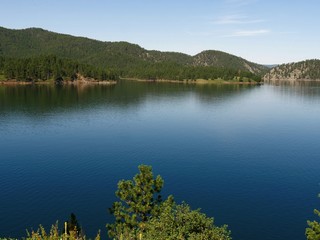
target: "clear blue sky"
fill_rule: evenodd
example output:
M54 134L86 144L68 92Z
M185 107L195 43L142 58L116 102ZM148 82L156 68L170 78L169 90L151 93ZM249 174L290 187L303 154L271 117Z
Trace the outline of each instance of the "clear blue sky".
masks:
M104 41L126 41L138 44L147 49L182 52L193 55L208 49L221 50L261 64L269 64L291 62L314 58L320 58L320 0L192 0L94 0L0 0L1 11L0 18L0 26L17 29L32 27L40 27L51 31L92 38Z

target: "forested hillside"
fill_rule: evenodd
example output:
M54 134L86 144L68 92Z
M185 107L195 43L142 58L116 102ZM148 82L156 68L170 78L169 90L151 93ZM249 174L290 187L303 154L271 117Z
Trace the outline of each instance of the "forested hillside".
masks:
M56 33L36 28L32 28L20 30L12 30L0 27L0 55L6 58L29 58L52 55L62 59L71 59L81 63L114 70L122 77L131 77L151 79L156 79L163 78L176 80L187 79L199 79L197 78L210 79L221 78L225 80L242 79L260 80L262 75L268 71L266 67L220 51L205 51L194 56L175 52L169 52L151 51L144 49L137 45L126 42L104 42L81 37L76 37L68 35Z
M91 65L80 63L76 61L67 59L62 59L52 55L47 56L43 56L26 58L16 58L0 57L0 80L10 79L11 80L31 82L40 81L52 80L58 83L62 83L63 80L68 80L73 81L77 80L82 77L101 81L108 80L117 80L119 74L112 70L100 67L95 67Z
M312 59L314 60L308 60L295 63L282 64L270 70L270 72L265 75L263 79L268 82L269 81L295 81L312 80L312 81L316 80L320 80L320 60L316 59Z

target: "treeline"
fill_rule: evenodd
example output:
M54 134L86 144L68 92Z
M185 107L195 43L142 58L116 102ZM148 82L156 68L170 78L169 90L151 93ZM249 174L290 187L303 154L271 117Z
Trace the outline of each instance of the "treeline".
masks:
M59 58L53 55L48 56L43 56L28 58L14 58L0 57L0 73L4 79L14 79L18 81L31 81L29 82L40 81L53 80L59 82L65 80L69 80L73 81L77 80L80 75L86 78L90 78L101 81L108 80L118 80L118 74L115 70L92 66L93 65L83 64L73 60L61 58Z
M113 68L104 68L100 66L95 66L78 62L73 60L63 58L59 58L53 55L45 56L25 58L14 58L0 57L0 75L2 74L5 79L14 79L18 81L39 81L54 80L60 81L64 80L75 81L80 75L84 77L102 81L107 80L116 80L120 77L127 78L135 78L151 80L167 79L168 80L191 80L202 79L209 80L220 79L228 81L232 80L242 82L254 81L259 83L262 77L248 71L227 68L207 66L188 66L179 64L172 62L162 62L156 63L142 62L138 62L133 66L117 66L113 64Z
M261 81L261 76L252 73L248 71L227 68L208 66L185 66L174 63L166 62L160 62L162 63L146 64L142 64L134 68L130 68L120 71L123 77L134 77L142 79L156 80L158 79L181 80L190 80L203 79L207 80L222 79L227 81L234 80L242 82L252 81L259 82Z
M44 56L53 55L63 59L70 59L75 62L92 66L103 69L113 69L117 76L134 78L151 79L170 79L174 80L197 79L217 79L247 81L251 80L256 81L260 81L260 75L264 75L268 69L264 66L253 63L241 58L221 51L204 51L194 56L176 52L171 52L149 51L137 45L126 42L103 42L86 38L73 36L51 32L41 29L33 28L21 30L11 30L0 27L0 56L16 58L33 58L37 56ZM104 78L97 71L93 71L89 76ZM108 75L107 78L113 78Z

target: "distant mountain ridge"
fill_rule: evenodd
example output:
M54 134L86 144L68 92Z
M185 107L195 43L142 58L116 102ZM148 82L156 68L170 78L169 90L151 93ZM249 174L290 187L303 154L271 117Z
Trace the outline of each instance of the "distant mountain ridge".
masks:
M33 57L41 55L55 55L59 57L73 59L86 64L90 64L102 67L108 67L117 69L123 72L127 72L134 68L140 68L155 64L174 64L178 66L210 67L223 68L249 72L258 75L262 75L268 71L267 67L262 65L250 62L244 59L224 52L211 50L204 51L194 56L176 52L164 52L152 50L147 50L136 44L132 44L127 42L104 42L83 37L77 37L69 35L52 32L38 28L31 28L19 30L13 30L0 27L0 55L7 57L14 57L18 58Z
M318 59L312 59L294 63L283 64L275 67L268 72L263 78L264 82L283 81L320 81L320 60Z

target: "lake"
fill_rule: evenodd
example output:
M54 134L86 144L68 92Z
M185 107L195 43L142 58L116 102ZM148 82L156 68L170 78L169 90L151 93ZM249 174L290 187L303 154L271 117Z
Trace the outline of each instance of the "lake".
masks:
M166 83L145 83L120 81L116 86L74 86L56 87L47 85L27 86L0 86L0 237L25 237L26 229L36 229L40 223L48 227L58 219L61 223L68 219L71 212L75 213L86 234L92 238L100 228L105 239L107 235L105 224L114 220L107 210L116 199L114 194L119 180L132 178L138 171L138 164L152 165L154 173L162 176L165 182L162 195L173 194L177 202L186 201L193 209L200 208L209 216L214 217L217 225L228 224L234 239L247 240L264 240L305 239L304 235L307 219L315 219L313 208L320 208L320 200L317 196L320 191L320 129L320 84L273 85L254 86L246 85L193 85Z

